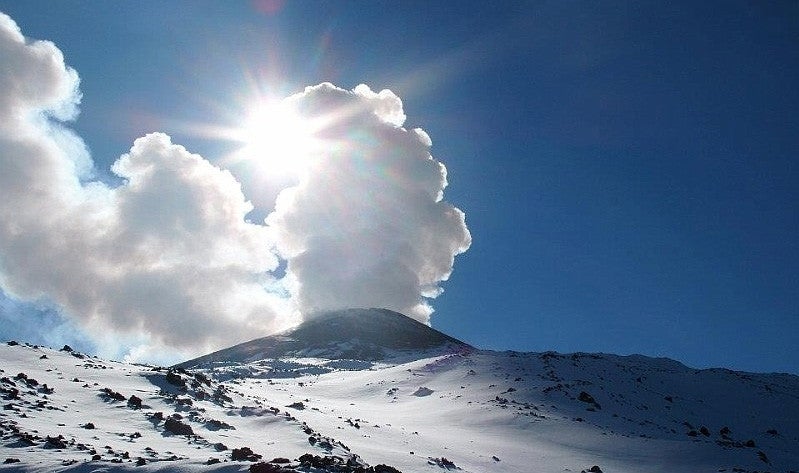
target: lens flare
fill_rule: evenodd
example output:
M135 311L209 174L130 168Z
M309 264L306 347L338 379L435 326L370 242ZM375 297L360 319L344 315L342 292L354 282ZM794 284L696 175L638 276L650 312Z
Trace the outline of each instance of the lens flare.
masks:
M245 144L240 154L247 159L263 168L264 172L271 174L298 174L302 172L317 147L315 138L308 122L284 102L271 103L266 102L259 105L252 110L239 132L239 140Z

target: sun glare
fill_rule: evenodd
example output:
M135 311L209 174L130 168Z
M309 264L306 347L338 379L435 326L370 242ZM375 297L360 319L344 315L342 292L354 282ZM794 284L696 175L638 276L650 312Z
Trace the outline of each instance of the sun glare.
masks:
M263 168L265 172L272 174L299 174L307 164L309 159L315 148L315 141L310 126L293 110L282 102L262 104L253 110L240 130L240 140L245 144L241 152L247 159Z

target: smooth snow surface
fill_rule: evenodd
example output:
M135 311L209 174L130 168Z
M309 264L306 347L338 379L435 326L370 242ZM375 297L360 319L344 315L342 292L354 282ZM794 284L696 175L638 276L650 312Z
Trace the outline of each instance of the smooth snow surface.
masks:
M671 360L591 354L522 353L467 350L404 362L314 358L265 359L243 363L223 363L209 369L182 371L105 361L70 352L30 346L0 345L3 409L0 413L0 471L73 472L110 471L248 471L253 462L231 460L232 449L247 446L265 462L281 456L289 460L287 471L350 471L386 463L401 472L579 472L597 465L604 472L786 472L799 470L799 378L793 375L740 373L726 370L693 370ZM348 470L303 466L298 459L305 453L351 461ZM172 434L165 429L167 419L176 414L182 418L169 423L190 425L193 435ZM141 399L141 408L128 402L133 395Z

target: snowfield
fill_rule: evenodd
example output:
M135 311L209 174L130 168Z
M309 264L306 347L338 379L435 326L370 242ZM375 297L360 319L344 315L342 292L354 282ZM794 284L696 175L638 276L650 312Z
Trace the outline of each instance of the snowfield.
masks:
M598 354L523 353L480 351L466 346L449 353L411 355L407 350L388 352L380 361L299 357L246 361L216 361L198 369L163 368L106 361L73 352L10 342L0 346L0 385L3 409L0 413L0 471L50 472L133 471L255 471L548 472L790 472L799 470L799 377L785 374L751 374L720 369L694 370L672 360Z

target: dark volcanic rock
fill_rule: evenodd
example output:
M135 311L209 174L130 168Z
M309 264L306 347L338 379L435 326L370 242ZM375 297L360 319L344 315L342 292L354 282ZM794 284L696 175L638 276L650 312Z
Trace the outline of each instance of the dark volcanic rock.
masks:
M125 396L118 392L116 392L111 389L106 387L102 391L102 395L103 395L107 398L116 401L123 401L127 398Z
M367 471L371 473L372 471L375 473L401 473L400 470L396 469L396 468L383 464L379 464L375 466L368 469Z
M249 467L249 472L254 473L280 473L286 471L280 466L269 463L260 462L254 464Z
M67 447L67 445L64 440L63 436L58 435L60 436L56 437L46 436L46 446L50 448L63 449Z
M177 435L193 435L193 430L190 426L172 417L168 417L164 425L165 430Z
M242 447L240 448L234 448L231 453L231 459L234 461L248 461L255 462L261 459L262 456L253 452L249 447Z
M186 388L186 383L184 379L176 372L169 370L166 375L166 381L171 384L179 388Z
M588 393L584 391L581 391L578 397L579 400L586 403L591 404L597 409L601 409L600 405L599 405L593 397Z
M437 465L442 468L449 469L461 469L456 466L454 462L444 457L439 458L428 458L433 464Z
M140 409L142 406L142 399L132 394L128 400L128 406L135 409Z

